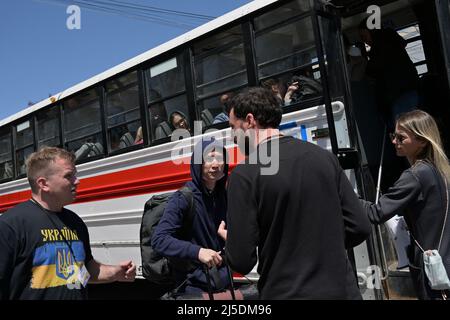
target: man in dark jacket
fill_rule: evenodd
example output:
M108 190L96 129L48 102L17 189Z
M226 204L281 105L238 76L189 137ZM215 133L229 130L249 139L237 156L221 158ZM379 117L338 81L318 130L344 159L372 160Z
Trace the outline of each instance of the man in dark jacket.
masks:
M188 213L189 207L188 201L181 192L176 192L170 199L152 238L152 245L155 250L167 257L173 257L190 260L195 264L196 268L188 274L177 274L178 285L185 282L181 289L183 293L194 295L208 291L206 274L204 270L204 264L210 269L212 291L218 292L229 286L229 279L226 268L222 263L221 251L224 246L224 241L218 237L217 231L221 222L226 220L227 203L225 185L229 168L226 159L226 151L223 145L213 140L209 141L202 141L195 146L191 159L191 174L192 180L185 185L193 192L195 213L193 221L190 241L181 240L176 238L177 231L182 227L184 215Z
M366 18L359 25L360 38L371 47L368 53L369 59L366 70L366 74L375 80L377 102L390 130L394 129L396 117L401 113L407 112L417 108L419 103L418 91L418 83L419 79L417 71L406 50L407 43L395 30L389 29L368 29Z
M334 299L361 298L357 285L355 274L348 259L346 249L354 247L366 239L370 231L370 223L336 158L333 154L313 144L280 134L278 128L283 113L277 101L268 90L260 88L252 88L246 93L239 94L231 101L230 124L240 140L238 130L245 135L251 153L245 162L238 165L231 174L228 186L228 220L226 257L231 269L243 274L249 273L258 261L258 272L260 276L258 287L261 299ZM278 168L277 173L266 170L268 166ZM266 155L270 155L271 162L279 162L268 164Z

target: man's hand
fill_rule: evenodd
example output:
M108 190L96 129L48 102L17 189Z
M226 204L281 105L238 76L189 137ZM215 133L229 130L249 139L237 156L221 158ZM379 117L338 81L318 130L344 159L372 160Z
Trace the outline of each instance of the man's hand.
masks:
M220 253L210 249L201 248L198 255L198 259L203 263L207 265L210 268L214 266L220 266L222 262L222 258L220 255Z
M227 238L227 234L226 223L223 221L221 221L221 222L218 229L218 234L225 242Z
M136 272L136 265L130 260L128 261L124 261L119 263L119 265L120 269L118 271L116 280L118 281L127 282L132 282L135 280Z
M128 282L132 282L135 280L136 272L136 267L134 263L130 260L121 262L117 265L107 265L100 263L94 259L92 259L87 263L87 268L90 275L89 283L110 283L116 281Z

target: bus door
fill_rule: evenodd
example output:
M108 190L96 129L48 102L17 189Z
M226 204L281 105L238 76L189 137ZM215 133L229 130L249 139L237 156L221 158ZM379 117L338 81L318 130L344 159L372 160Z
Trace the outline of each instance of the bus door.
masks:
M449 123L450 119L450 32L449 34L450 26L450 0L435 0L435 10L436 10L440 39L440 44L442 51L443 58L445 66L443 69L448 83L446 98L447 97L446 102L441 100L443 103L441 115L441 123L440 130L443 137L444 146L448 157L450 154L450 130L447 124Z
M376 179L373 175L373 163L376 162L376 172L379 164L382 146L384 126L380 121L375 104L375 96L369 83L350 81L352 75L348 69L348 59L341 27L344 17L358 21L362 20L363 15L360 11L347 15L345 6L339 13L330 12L331 9L324 13L320 11L317 15L319 30L323 48L323 56L325 61L331 100L342 99L346 107L350 147L349 151L357 154L357 159L350 157L353 162L341 161L347 150L338 144L338 155L344 168L353 169L356 178L359 195L366 199L374 202L376 193ZM406 272L397 270L398 263L393 244L387 228L383 225L373 225L371 236L366 242L354 249L355 262L361 291L364 299L402 299L414 297L413 289L407 268ZM343 134L336 130L337 140L342 140L339 136ZM365 11L368 5L361 4L361 11ZM365 142L370 141L369 145L363 143L361 137L365 138ZM385 143L384 148L389 148L389 144ZM361 117L365 120L361 122ZM370 133L370 137L366 136Z
M336 154L351 183L358 194L366 198L369 191L364 178L366 174L361 165L361 155L357 137L357 132L353 118L348 77L346 69L339 14L317 4L313 16L313 21L321 75L324 93L324 102L327 115L328 131L333 153ZM369 239L353 249L348 251L349 257L354 266L360 289L364 299L382 299L382 293L382 270L379 266L381 259L375 236L375 228L373 234ZM334 116L333 107L338 102L344 105L344 115L338 118Z
M442 51L443 51L446 68L447 77L449 88L450 90L450 33L447 31L450 30L450 0L435 0L435 4L438 21L440 37L441 39Z

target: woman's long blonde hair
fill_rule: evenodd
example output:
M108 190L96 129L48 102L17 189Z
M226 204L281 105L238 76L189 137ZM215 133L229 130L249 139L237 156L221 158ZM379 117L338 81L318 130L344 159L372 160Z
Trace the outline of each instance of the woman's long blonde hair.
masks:
M397 125L407 130L411 131L414 135L420 139L425 140L427 144L423 151L419 154L419 159L426 160L432 163L444 176L449 183L450 181L450 164L443 148L439 130L435 121L432 116L425 112L420 110L416 110L399 115L397 121Z

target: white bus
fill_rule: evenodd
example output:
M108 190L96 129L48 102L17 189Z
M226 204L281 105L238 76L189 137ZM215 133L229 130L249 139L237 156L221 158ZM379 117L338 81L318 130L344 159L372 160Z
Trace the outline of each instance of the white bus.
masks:
M28 155L44 145L62 147L76 154L80 182L76 202L70 206L88 225L93 255L105 264L131 258L140 266L139 230L144 204L152 195L177 189L190 179L189 165L175 165L170 156L180 141L172 141L173 117L175 111L186 118L190 128L194 128L194 121L202 121L202 131L192 130L192 138L185 138L185 143L192 144L200 135L217 135L229 142L228 122L219 116L227 108L223 98L251 86L266 86L280 95L283 105L282 132L319 145L336 154L356 191L365 198L373 198L373 183L367 168L371 164L367 155L378 151L377 147L367 144L357 128L370 126L370 112L363 111L366 105L356 98L361 93L348 76L343 34L351 39L368 6L368 1L343 0L327 1L299 0L290 1L256 0L174 39L0 121L0 214L30 197L30 190L25 175L24 161ZM407 41L421 43L426 56L418 64L423 72L424 85L439 80L441 97L449 93L450 58L450 36L440 31L450 29L449 1L385 1L376 1L381 5L382 19L398 30L416 26L419 34ZM360 288L365 300L411 296L408 273L395 271L395 256L385 229L374 228L372 237L348 253L356 268ZM287 88L294 76L311 81L311 90L291 99L283 99ZM133 285L148 288L138 269L139 280ZM236 146L230 141L227 146L230 153L238 154ZM448 109L434 111L444 119L448 116ZM246 276L257 281L258 276L255 271ZM432 105L433 85L428 95ZM235 156L231 170L240 158ZM363 94L367 101L375 98Z

